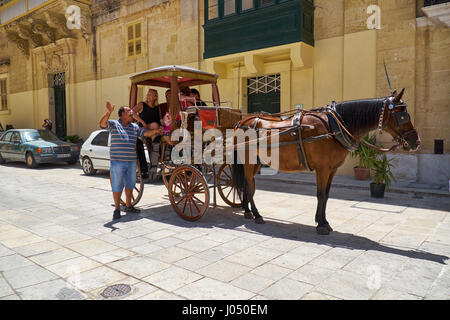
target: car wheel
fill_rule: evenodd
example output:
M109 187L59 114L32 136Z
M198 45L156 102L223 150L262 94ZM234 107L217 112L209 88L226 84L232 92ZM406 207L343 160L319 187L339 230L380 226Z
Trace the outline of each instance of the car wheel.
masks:
M1 155L0 153L0 164L4 164L6 162L2 156Z
M94 169L92 162L89 157L84 157L82 161L82 168L85 174L89 176L91 175L95 175L97 171L98 170Z
M29 168L36 168L38 165L32 153L31 152L27 152L26 155L26 163Z

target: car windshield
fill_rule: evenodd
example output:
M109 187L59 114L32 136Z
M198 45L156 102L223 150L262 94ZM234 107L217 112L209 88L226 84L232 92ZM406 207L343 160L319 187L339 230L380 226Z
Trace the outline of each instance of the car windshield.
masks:
M36 131L31 131L23 132L23 134L25 141L33 141L40 140L51 141L55 141L60 140L57 136L50 131L46 130L38 130Z

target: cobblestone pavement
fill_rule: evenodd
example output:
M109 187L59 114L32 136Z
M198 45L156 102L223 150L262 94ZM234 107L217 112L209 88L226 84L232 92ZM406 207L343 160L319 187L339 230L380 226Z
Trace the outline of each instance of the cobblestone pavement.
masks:
M315 231L314 215L316 207L315 186L257 181L256 204L267 222L262 226L245 219L241 211L227 207L220 199L217 208L210 208L204 217L195 222L187 222L178 217L171 208L164 185L147 184L139 207L143 210L140 215L129 214L117 222L112 222L112 196L107 172L91 177L84 176L78 165L44 165L34 170L26 168L24 164L7 164L0 167L0 299L105 299L100 295L108 285L123 283L131 286L131 292L120 299L450 299L450 275L448 260L450 253L450 198L388 194L385 199L375 201L369 197L366 190L332 188L326 215L335 231L329 236L318 236Z

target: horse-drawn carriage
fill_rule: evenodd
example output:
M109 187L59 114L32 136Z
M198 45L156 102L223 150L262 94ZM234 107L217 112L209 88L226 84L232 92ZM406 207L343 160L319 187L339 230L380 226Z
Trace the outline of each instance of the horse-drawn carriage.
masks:
M240 110L234 110L230 107L221 105L217 83L217 75L182 66L164 66L139 73L131 77L130 106L136 106L138 86L147 86L167 88L171 90L169 105L169 113L172 120L171 132L182 127L190 135L189 139L194 142L194 121L201 121L203 130L215 128L224 132L228 129L232 129L235 123L241 119ZM216 191L228 205L235 207L241 206L241 198L236 189L232 187L231 174L231 166L226 164L206 163L193 165L193 160L186 163L174 161L171 157L172 148L180 141L172 141L170 135L164 135L161 140L159 155L159 163L162 179L168 191L171 204L178 215L187 220L196 220L205 214L211 201L210 189L213 190L212 198L214 206L216 205ZM212 92L212 100L209 106L197 106L188 99L182 100L179 93L184 87L210 85ZM142 196L144 187L144 182L140 174L139 161L138 163L137 182L132 197L132 205L138 204ZM151 148L147 148L147 152L151 152ZM186 107L182 111L182 106Z
M216 75L185 67L171 66L157 68L134 75L131 79L130 106L136 106L138 86L153 86L170 88L172 92L169 103L169 112L172 120L179 118L172 126L170 132L183 127L186 135L182 141L192 139L195 134L194 120L202 121L203 129L214 128L224 132L228 129L236 129L277 132L279 141L275 147L279 149L278 170L284 172L296 172L305 170L316 171L318 205L316 213L317 230L318 234L327 234L333 230L326 219L326 206L332 181L337 170L344 162L350 150L356 146L366 134L373 130L389 132L397 143L396 147L401 145L405 150L414 151L420 146L420 140L406 110L406 104L401 99L404 93L404 88L400 93L394 92L388 97L333 103L325 108L304 111L294 110L278 114L259 114L243 115L238 110L222 106L220 101ZM202 162L193 165L190 157L184 162L175 162L169 149L178 145L181 141L172 141L170 136L166 135L162 139L160 158L162 176L168 191L171 204L178 215L187 220L193 221L202 217L207 210L210 202L210 189L213 189L213 203L216 204L216 190L227 204L233 207L242 207L246 218L254 219L256 223L265 223L254 204L255 182L254 177L261 166L261 162L256 163L208 164ZM212 102L210 106L200 107L195 105L182 110L179 92L184 88L198 85L210 85L212 90ZM144 184L138 171L138 182L133 193L133 205L139 201L142 195ZM244 148L246 159L250 148L248 140ZM236 144L231 150L236 157ZM375 146L370 147L389 152L392 148L382 150ZM213 143L226 143L223 139ZM190 155L196 152L194 142L194 147Z

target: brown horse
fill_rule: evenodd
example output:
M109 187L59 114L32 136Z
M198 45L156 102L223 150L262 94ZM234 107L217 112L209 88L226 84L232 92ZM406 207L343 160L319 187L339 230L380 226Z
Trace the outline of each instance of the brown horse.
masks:
M400 93L394 92L390 97L362 100L348 101L336 104L334 109L351 135L357 144L369 132L378 128L389 133L407 151L416 151L420 144L420 140L406 110L406 105L401 99L404 92L404 88ZM345 147L334 138L328 138L304 143L304 153L310 170L316 172L317 194L318 203L315 218L317 225L316 229L319 234L326 235L333 231L326 217L326 206L332 181L337 170L344 162L349 152ZM239 164L235 162L232 166L233 180L233 185L242 195L242 206L245 211L245 218L254 218L256 223L264 223L264 220L256 208L253 197L255 192L255 176L261 167L261 163L253 164ZM279 135L279 172L297 172L305 170L296 141L296 137L291 134ZM329 121L324 108L304 112L301 124L311 126L309 130L302 130L302 138L326 135L330 133ZM252 115L245 118L237 123L235 129L239 128L272 129L281 128L285 129L292 125L292 120L283 120L278 117L267 115L256 116ZM248 150L246 150L246 158L248 158ZM248 207L251 203L251 211Z

